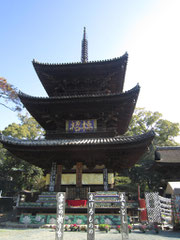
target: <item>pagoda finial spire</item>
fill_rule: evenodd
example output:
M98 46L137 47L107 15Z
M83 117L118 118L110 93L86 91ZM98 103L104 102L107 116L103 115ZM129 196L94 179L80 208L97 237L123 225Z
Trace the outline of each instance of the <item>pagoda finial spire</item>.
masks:
M86 36L86 29L84 26L84 31L83 35L82 46L81 58L81 62L84 63L88 62L88 42Z

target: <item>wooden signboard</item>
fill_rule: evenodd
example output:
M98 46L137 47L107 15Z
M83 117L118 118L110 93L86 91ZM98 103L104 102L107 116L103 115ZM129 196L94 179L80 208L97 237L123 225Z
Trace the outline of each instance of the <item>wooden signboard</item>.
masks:
M88 210L87 208L88 213L87 226L87 240L94 240L95 238L95 228L94 224L95 210L95 200L94 193L88 193Z
M121 224L121 228L122 240L128 240L129 238L129 231L128 226L127 213L126 202L125 193L121 193L119 194L120 204L120 210Z
M62 240L63 238L64 227L65 211L65 193L63 192L58 192L56 196L57 202L57 207L56 224L56 238L54 239L58 240Z

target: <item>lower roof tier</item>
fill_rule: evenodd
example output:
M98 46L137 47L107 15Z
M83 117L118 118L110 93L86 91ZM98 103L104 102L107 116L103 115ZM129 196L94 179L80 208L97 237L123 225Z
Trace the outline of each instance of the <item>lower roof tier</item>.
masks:
M30 163L49 171L52 165L52 162L56 162L57 164L62 165L67 169L71 169L77 162L81 162L86 165L89 169L93 169L97 165L103 165L110 170L114 171L118 171L124 168L129 168L133 166L147 150L153 139L155 135L153 131L150 131L144 134L132 136L119 136L111 138L70 139L46 140L22 140L6 137L0 134L0 141L6 149L10 151L13 155Z

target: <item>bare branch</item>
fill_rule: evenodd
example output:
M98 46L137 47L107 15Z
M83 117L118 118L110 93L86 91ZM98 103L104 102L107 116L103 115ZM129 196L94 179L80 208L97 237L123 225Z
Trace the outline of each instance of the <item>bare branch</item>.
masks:
M14 112L17 110L13 110L15 109L9 107L6 105L2 103L0 103L0 105L1 105Z

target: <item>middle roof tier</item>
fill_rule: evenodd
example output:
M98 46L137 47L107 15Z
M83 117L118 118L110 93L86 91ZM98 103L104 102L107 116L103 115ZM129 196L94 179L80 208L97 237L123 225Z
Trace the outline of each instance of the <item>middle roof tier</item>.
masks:
M20 92L19 97L21 101L29 112L46 131L46 138L57 138L62 137L67 138L72 137L77 137L77 135L84 137L84 134L89 137L102 136L112 136L121 135L126 132L130 122L136 104L140 89L139 85L137 85L130 90L123 93L113 94L73 95L74 96L48 97L34 97ZM92 121L93 119L95 126L87 131L71 131L71 129L68 129L68 124L76 123L76 121Z

